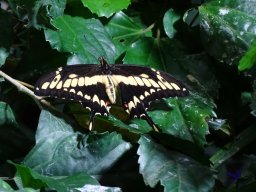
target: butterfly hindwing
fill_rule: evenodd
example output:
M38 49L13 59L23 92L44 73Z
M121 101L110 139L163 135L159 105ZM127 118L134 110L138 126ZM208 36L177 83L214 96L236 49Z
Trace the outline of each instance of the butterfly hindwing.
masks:
M120 90L123 103L126 107L127 104L128 109L133 117L139 117L145 112L140 108L144 107L146 110L152 101L163 98L179 96L184 96L188 94L187 90L183 84L170 75L161 71L158 71L154 69L143 67L127 65L115 65L112 69L112 76L118 83ZM121 74L123 76L122 80L118 79Z

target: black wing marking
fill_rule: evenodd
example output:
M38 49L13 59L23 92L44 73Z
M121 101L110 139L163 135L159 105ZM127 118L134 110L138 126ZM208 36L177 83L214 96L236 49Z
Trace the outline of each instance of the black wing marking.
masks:
M129 112L131 117L141 118L146 119L151 126L157 129L157 127L149 117L146 112L151 102L158 99L170 97L180 96L184 96L188 95L188 91L184 85L179 81L167 73L153 69L145 67L134 66L130 65L115 65L111 68L112 76L118 83L119 88L123 106Z
M34 91L36 95L41 96L49 96L66 100L72 100L79 101L83 106L91 111L91 117L89 127L91 130L92 128L93 117L97 114L107 116L108 114L108 106L109 100L105 90L106 90L105 86L102 82L102 77L98 70L97 65L77 65L73 66L69 66L62 68L60 68L55 71L50 73L43 76L36 82Z

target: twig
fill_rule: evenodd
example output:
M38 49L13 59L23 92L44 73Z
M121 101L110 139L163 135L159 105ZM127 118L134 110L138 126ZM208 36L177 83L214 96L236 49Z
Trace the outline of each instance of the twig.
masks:
M0 69L0 76L1 76L8 81L14 85L19 91L24 93L28 95L38 104L39 108L43 109L42 108L41 104L42 104L49 109L54 110L52 111L56 111L56 109L48 102L41 97L35 95L34 92L29 89L23 85L18 80L14 79L2 71Z

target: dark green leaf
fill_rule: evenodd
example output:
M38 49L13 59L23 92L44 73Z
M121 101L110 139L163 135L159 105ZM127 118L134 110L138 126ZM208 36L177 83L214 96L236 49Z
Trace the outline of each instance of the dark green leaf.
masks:
M11 45L13 41L14 36L13 29L13 19L10 13L7 12L0 9L0 27L1 25L0 32L0 68L5 62L5 61L9 54L9 50Z
M12 110L8 104L3 102L0 102L0 126L7 125L5 124L10 124L17 125L15 118L15 117Z
M206 140L205 136L209 133L209 128L206 119L216 115L213 110L213 106L209 105L204 99L197 95L192 95L183 99L165 99L166 102L161 103L153 108L154 110L148 112L149 115L153 120L160 128L164 133L168 133L181 139L186 140L193 142L202 148L206 144ZM133 127L132 131L137 129L144 133L149 131L153 129L143 120L134 119L130 122L129 126Z
M75 188L74 192L93 192L97 191L102 192L121 192L123 191L119 188L115 187L108 187L96 185L88 185L90 184L86 185L83 187L79 188Z
M117 56L119 56L129 48L131 44L137 40L141 37L147 35L151 35L150 31L145 29L145 28L141 23L139 26L139 23L134 21L134 20L122 12L117 12L111 19L106 26L106 29L111 36L116 46L118 51Z
M202 41L205 46L206 50L213 56L220 61L224 61L229 64L237 64L241 57L251 44L255 37L256 19L256 14L255 10L256 6L254 1L246 2L241 0L231 1L222 0L218 1L210 0L201 6L200 6L199 10L201 18L201 22L200 24L203 37Z
M254 42L250 48L241 59L239 62L238 68L240 72L241 71L252 68L256 63L256 41L254 41Z
M35 189L39 189L43 187L48 187L52 189L54 189L58 191L68 192L72 190L73 189L79 188L85 186L86 184L99 185L99 184L96 180L85 173L81 173L75 174L71 176L47 176L41 175L33 170L27 167L22 165L14 164L17 170L17 174L16 179L19 185L21 184L24 187L31 187ZM19 180L21 180L21 183L19 183Z
M14 191L10 186L10 185L1 179L0 180L0 191L3 192L14 192Z
M114 14L114 13L123 10L121 9L126 9L130 3L131 0L103 0L99 1L89 0L82 0L83 4L90 9L92 13L96 13L98 16L102 16L109 17Z
M157 144L149 137L142 136L139 142L140 146L138 150L140 168L140 172L143 176L145 183L153 188L159 181L165 187L164 191L169 192L202 191L207 191L211 190L214 184L213 174L211 173L210 169L198 163L188 156L172 151L170 151L161 146L162 145Z
M23 163L32 168L40 173L48 175L71 175L80 172L86 172L89 174L98 174L103 172L111 167L126 151L130 149L130 144L122 140L121 136L114 132L112 133L81 135L71 130L71 127L62 120L50 114L49 112L43 111L40 116L37 135L37 144L26 157Z
M64 14L64 10L66 6L66 0L59 1L57 0L36 0L38 1L31 0L21 1L9 0L9 4L12 9L22 21L28 18L29 20L29 24L27 25L31 25L38 29L39 29L45 25L49 25L49 21L50 19L54 19ZM28 21L23 21L26 22Z
M176 32L176 29L174 27L175 22L180 19L180 17L173 9L169 9L165 14L163 19L163 23L165 32L169 38L173 38Z
M254 81L253 84L253 91L250 98L250 103L251 101L250 107L252 111L251 110L251 114L255 117L256 117L256 81Z
M237 136L236 140L234 140L228 143L221 149L214 153L210 160L212 163L214 168L216 168L221 165L228 159L237 153L247 145L256 139L256 124L254 123L247 128Z
M72 53L69 63L75 64L84 63L98 63L98 59L101 55L105 57L109 63L114 63L115 53L115 47L110 38L108 34L105 30L103 25L98 20L94 19L85 19L78 17L73 17L65 15L52 21L52 23L56 30L45 30L46 40L50 42L51 46L59 51Z

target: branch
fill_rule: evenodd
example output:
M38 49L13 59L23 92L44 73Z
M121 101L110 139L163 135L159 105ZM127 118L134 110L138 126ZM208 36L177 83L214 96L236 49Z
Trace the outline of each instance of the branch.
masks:
M0 69L0 76L1 76L15 86L19 91L24 93L28 95L38 104L39 108L43 109L42 108L41 104L42 104L49 109L54 111L56 112L57 110L48 102L41 97L38 96L34 94L34 92L23 85L18 80L14 79L6 74L2 71Z

